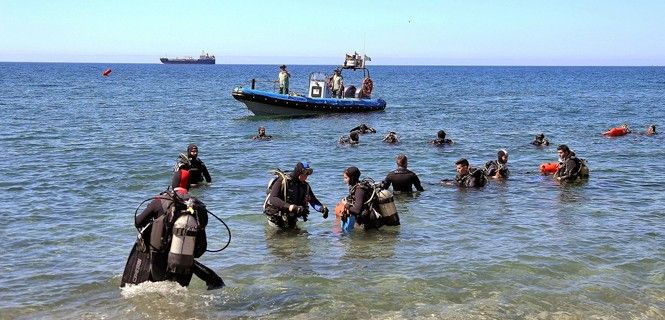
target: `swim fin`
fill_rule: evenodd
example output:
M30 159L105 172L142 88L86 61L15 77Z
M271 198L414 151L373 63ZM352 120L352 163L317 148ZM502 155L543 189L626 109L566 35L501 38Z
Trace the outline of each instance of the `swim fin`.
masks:
M193 263L192 269L194 274L201 279L206 282L207 286L207 290L213 290L221 288L225 286L223 279L216 274L213 270L207 267L198 261L194 260L194 265Z
M129 255L123 274L120 287L124 287L127 284L138 284L149 280L150 276L151 260L151 255L148 247L145 243L142 237L138 237ZM150 226L143 231L150 234Z

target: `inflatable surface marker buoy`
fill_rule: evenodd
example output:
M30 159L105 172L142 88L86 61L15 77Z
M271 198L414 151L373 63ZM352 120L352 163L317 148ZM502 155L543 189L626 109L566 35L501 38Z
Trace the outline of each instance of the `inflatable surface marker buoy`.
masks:
M559 167L559 165L557 162L554 162L550 163L544 163L540 165L540 172L544 175L554 174L558 171Z
M102 74L104 76L108 76L112 71L113 70L109 68L105 70L104 70Z

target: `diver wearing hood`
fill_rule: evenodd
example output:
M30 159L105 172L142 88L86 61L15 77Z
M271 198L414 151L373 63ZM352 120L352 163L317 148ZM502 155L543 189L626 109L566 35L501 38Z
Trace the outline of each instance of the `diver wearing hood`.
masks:
M174 168L174 173L180 169L189 170L190 174L190 180L192 185L195 186L200 184L204 182L204 181L211 185L212 179L205 164L198 157L198 147L194 144L190 144L187 148L187 154L181 153L178 158L176 164Z
M307 162L298 162L293 171L288 174L276 171L278 177L269 183L269 193L264 205L264 211L270 224L285 229L297 229L297 219L301 217L303 221L307 221L309 212L309 206L323 214L323 218L327 220L329 209L316 198L307 181L308 176L312 174L313 170Z
M508 152L504 149L502 149L497 152L497 160L492 161L488 161L485 165L485 175L491 178L498 179L507 179L510 173L508 167Z
M536 135L534 139L535 140L531 142L532 145L540 147L543 146L549 146L550 142L545 137L544 133L539 133L541 134Z
M391 131L386 134L382 141L391 144L395 144L399 142L399 140L396 132L392 131Z
M171 184L172 188L156 196L144 210L135 217L135 226L140 229L150 226L149 246L150 252L150 271L149 280L154 282L168 280L177 282L183 286L188 286L194 273L207 283L209 290L224 286L222 279L211 270L193 259L201 257L207 248L207 241L205 229L208 222L208 212L204 203L188 194L190 171L180 169L174 173Z
M373 203L371 199L373 192L372 186L365 182L360 180L361 171L356 167L352 166L344 170L343 177L345 182L349 188L349 194L343 200L345 209L342 218L343 223L346 223L347 219L355 219L355 223L362 226L365 230L377 228L377 229L383 225L380 215L377 214L373 207ZM396 224L399 225L399 219Z

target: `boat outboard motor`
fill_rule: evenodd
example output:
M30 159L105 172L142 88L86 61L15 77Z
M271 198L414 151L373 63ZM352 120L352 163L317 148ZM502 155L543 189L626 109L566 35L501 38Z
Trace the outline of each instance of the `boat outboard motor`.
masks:
M171 244L168 256L167 271L178 274L189 273L194 261L194 252L199 224L196 217L196 213L193 208L193 200L189 198L186 202L187 206L187 210L180 211L178 216L173 225L172 237Z
M356 91L356 87L352 85L351 85L347 87L344 92L344 97L347 98L354 98L355 96Z

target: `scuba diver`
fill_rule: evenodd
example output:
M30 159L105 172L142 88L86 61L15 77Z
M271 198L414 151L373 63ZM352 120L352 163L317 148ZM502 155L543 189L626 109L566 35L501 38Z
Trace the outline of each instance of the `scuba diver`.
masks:
M187 148L187 154L181 153L177 159L176 164L174 168L174 173L181 169L188 170L189 172L191 185L196 186L204 182L204 177L207 184L211 184L212 180L207 168L203 162L203 161L198 158L198 149L197 145L193 144L189 144Z
M328 218L329 209L318 200L312 191L310 186L307 181L308 176L312 174L313 170L307 162L298 162L292 172L287 175L278 170L274 173L278 176L269 183L269 187L268 194L264 203L264 212L270 225L279 227L283 229L298 229L297 221L300 217L305 223L308 219L309 210L308 206L312 206L315 210L321 213L324 219Z
M485 177L484 170L481 169L471 168L467 159L462 158L455 162L457 174L453 181L445 179L440 182L445 185L454 185L461 188L479 188L485 186L487 182L487 178Z
M271 140L272 138L272 136L270 135L266 135L265 127L261 126L258 129L258 134L251 139L256 140Z
M349 193L340 203L343 207L341 214L342 229L346 231L351 231L356 223L361 226L366 230L373 229L377 229L384 225L395 226L400 225L399 217L395 208L392 195L389 191L385 190L377 192L376 187L371 181L371 179L360 180L361 171L356 167L352 166L347 168L343 173L344 182L349 186ZM380 204L383 200L378 198L382 196L381 192L387 192L383 198L390 207L387 211L384 204Z
M589 169L585 160L579 159L573 151L566 145L562 144L557 147L559 158L559 169L553 176L559 181L574 181L580 178L587 178L589 175Z
M174 173L171 184L172 188L156 196L142 212L135 216L135 228L142 229L149 244L150 262L148 280L153 282L169 280L177 282L182 286L189 286L193 273L206 282L208 290L224 287L224 281L213 271L193 259L201 257L207 248L207 242L205 229L208 222L208 212L205 205L198 199L188 194L190 174L188 170L181 170ZM128 283L140 283L136 281L128 281ZM123 274L123 285L125 279Z
M536 135L534 139L531 143L532 145L540 147L543 146L549 146L550 142L545 137L544 133L539 133L541 134Z
M339 144L344 144L355 145L359 143L359 135L358 131L352 131L348 136L344 136L340 137L339 142Z
M395 144L399 142L396 132L392 131L390 131L383 139L382 141L391 144Z
M442 145L451 144L455 143L450 139L446 139L446 132L443 130L439 130L437 133L437 139L431 141L431 144L436 145Z
M358 126L350 130L350 132L357 131L359 134L376 133L376 131L374 128L370 127L364 123L363 123Z
M417 191L424 191L424 190L418 177L415 173L407 169L408 160L406 155L400 153L396 158L397 169L389 172L381 184L381 188L388 189L392 184L394 192L411 192L413 191L412 187L415 187Z
M645 135L650 136L655 135L657 134L656 129L656 125L654 124L652 124L648 126L646 131L645 134Z
M488 161L485 165L485 175L492 178L497 179L507 179L510 173L507 165L508 159L508 152L504 149L502 149L497 152L497 160L493 161Z

